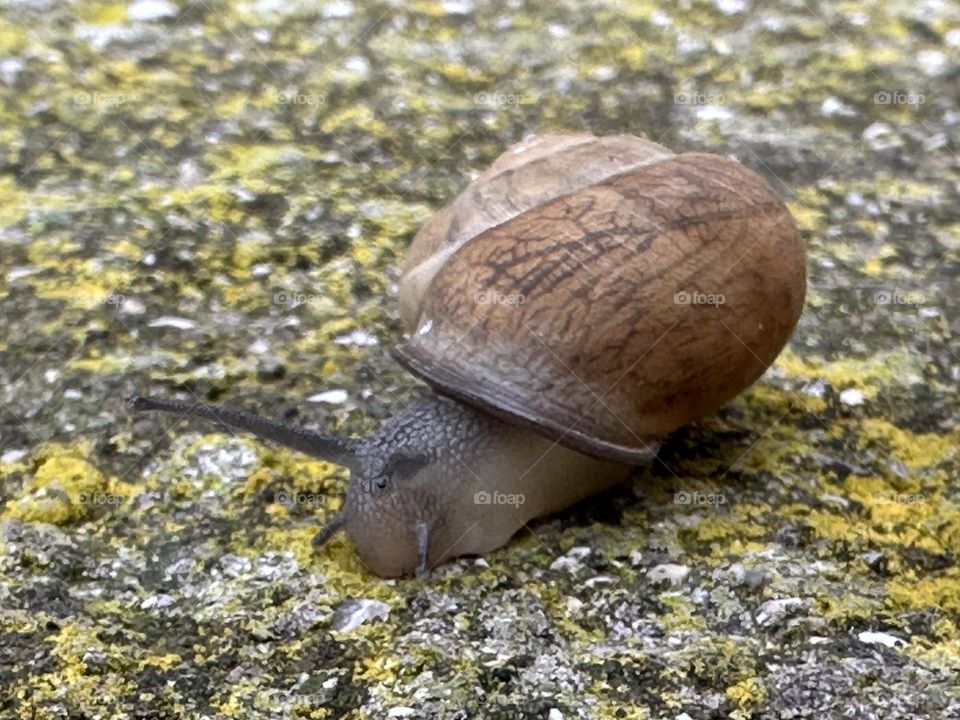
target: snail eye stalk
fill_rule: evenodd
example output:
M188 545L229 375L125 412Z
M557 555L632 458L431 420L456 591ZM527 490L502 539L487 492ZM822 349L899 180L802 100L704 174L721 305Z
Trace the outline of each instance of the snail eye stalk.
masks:
M133 396L128 401L129 406L138 411L158 411L177 414L181 417L197 417L214 421L227 428L250 433L261 439L276 442L282 445L329 462L350 467L355 463L357 449L359 442L355 439L325 434L287 425L249 413L211 404L182 402L145 396Z

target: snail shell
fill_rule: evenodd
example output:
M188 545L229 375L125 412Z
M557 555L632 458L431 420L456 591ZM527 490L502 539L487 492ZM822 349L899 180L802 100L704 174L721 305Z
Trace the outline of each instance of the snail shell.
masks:
M536 136L507 150L450 204L441 210L417 233L403 267L400 289L401 314L411 338L394 352L400 362L439 391L511 421L523 423L564 445L596 457L635 462L649 458L648 443L712 411L754 382L775 359L799 318L805 295L804 245L787 207L760 176L731 159L704 153L675 154L661 145L632 136L597 137L580 134Z

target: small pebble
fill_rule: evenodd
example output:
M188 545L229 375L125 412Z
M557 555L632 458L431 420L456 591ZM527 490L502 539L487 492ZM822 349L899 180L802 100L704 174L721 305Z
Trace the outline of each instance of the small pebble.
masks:
M654 567L648 571L647 576L651 582L656 582L667 581L672 585L678 585L686 578L690 571L690 568L684 565L676 564L662 564Z
M390 611L390 606L385 603L370 599L363 598L348 600L339 605L334 612L331 629L336 632L350 632L365 622L374 619L386 620Z
M842 391L839 396L841 402L846 405L851 406L859 406L864 404L864 395L860 390L853 388L849 388Z
M865 631L858 634L858 639L862 642L868 644L880 644L891 648L895 648L908 645L905 640L887 633L879 632Z
M378 339L373 335L362 330L355 330L348 334L336 337L334 340L335 344L362 346L374 346L378 344Z
M127 13L129 19L136 21L148 21L155 20L166 17L171 17L177 14L177 6L166 0L137 0L129 6Z
M186 318L171 316L163 316L152 320L147 324L151 327L168 327L186 330L191 329L195 327L195 322Z
M349 395L345 389L334 389L312 395L307 398L308 403L309 402L332 404L341 404L347 401Z

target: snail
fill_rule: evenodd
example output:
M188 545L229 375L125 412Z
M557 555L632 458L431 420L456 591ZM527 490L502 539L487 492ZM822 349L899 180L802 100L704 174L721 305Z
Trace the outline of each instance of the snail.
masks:
M319 546L343 529L368 568L384 578L423 572L457 556L483 554L504 545L528 520L564 509L625 479L632 466L651 460L669 433L711 412L752 384L775 359L797 323L805 297L805 247L787 207L761 177L734 160L706 153L678 154L638 136L536 135L510 148L417 232L406 257L399 286L400 313L409 337L392 352L398 362L433 388L366 438L344 438L292 427L219 406L143 397L132 398L133 408L199 416L347 467L351 476L342 509L314 539Z

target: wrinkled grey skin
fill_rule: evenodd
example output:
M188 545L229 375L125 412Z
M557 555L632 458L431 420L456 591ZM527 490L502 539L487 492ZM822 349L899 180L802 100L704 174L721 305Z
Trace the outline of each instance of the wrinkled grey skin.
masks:
M314 539L319 547L341 529L349 536L366 566L379 576L390 577L421 573L455 556L485 553L501 546L532 518L558 511L621 480L630 469L625 465L582 455L528 429L513 425L452 399L434 394L416 401L365 439L340 438L295 428L219 406L138 397L130 400L134 409L171 411L183 416L203 417L348 467L351 474L343 509Z

